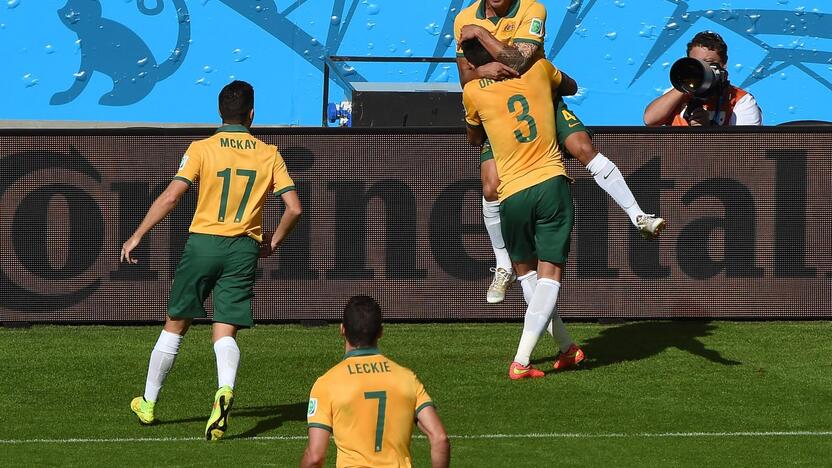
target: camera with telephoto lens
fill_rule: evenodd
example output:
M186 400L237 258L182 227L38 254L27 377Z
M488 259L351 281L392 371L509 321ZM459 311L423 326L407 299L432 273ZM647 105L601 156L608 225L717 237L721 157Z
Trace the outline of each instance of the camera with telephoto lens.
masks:
M670 80L674 88L692 97L683 116L688 122L692 113L703 106L706 100L711 97L722 94L728 85L727 71L718 64L705 62L694 58L687 57L677 60L672 66L670 72Z

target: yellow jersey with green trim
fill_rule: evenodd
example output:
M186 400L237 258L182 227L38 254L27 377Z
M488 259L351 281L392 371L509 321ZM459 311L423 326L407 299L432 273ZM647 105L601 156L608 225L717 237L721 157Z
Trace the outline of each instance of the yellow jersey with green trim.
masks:
M243 125L226 125L219 128L212 137L191 143L182 159L175 178L191 184L199 181L199 191L197 205L189 231L193 233L210 234L228 237L247 236L262 242L262 211L267 193L271 190L276 196L295 188L284 161L276 146L267 144L252 136Z
M497 191L498 199L503 200L518 192L558 175L567 175L557 141L553 98L562 78L561 72L547 60L541 58L535 62L529 70L520 77L502 81L495 81L487 79L472 80L466 84L463 90L463 99L467 124L471 126L483 126L490 142L500 180Z
M423 385L412 371L397 364L383 355L375 348L359 348L348 352L342 361L318 379L313 386L310 395L307 418L309 427L316 427L331 431L337 450L336 467L411 467L410 443L416 417L421 410L434 404Z
M497 39L502 42L509 45L520 42L532 43L538 46L541 54L545 36L546 9L544 5L534 0L516 0L504 17L486 17L486 0L479 0L459 12L454 21L454 35L457 45L457 57L463 56L460 44L461 31L463 26L471 24L483 27Z

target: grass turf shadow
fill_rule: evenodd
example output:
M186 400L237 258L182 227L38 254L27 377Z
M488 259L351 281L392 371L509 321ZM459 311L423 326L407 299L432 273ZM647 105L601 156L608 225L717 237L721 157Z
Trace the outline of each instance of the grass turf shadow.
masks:
M707 348L699 339L710 335L718 326L707 321L681 321L677 322L636 322L603 329L598 335L587 340L582 346L587 358L578 368L587 370L623 362L642 360L657 355L669 348L677 348L715 363L725 365L738 365L743 363L724 358L719 351ZM557 356L534 359L532 363L539 364L553 361Z
M298 402L289 404L260 406L254 407L232 408L230 419L243 417L250 418L256 418L255 426L242 433L230 435L225 439L252 438L279 427L286 421L306 421L307 417L308 402ZM156 425L162 425L182 423L202 422L207 421L208 413L196 417L192 417L173 420L157 421Z

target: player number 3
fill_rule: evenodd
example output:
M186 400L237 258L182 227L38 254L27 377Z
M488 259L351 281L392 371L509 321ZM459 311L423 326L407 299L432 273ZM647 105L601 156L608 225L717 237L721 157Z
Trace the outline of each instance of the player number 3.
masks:
M537 131L535 119L529 115L530 108L527 99L522 95L518 94L510 97L507 104L509 112L515 112L518 103L520 104L521 112L516 116L517 122L526 122L529 128L529 132L526 136L519 130L514 131L515 138L521 143L526 143L534 141L537 136Z

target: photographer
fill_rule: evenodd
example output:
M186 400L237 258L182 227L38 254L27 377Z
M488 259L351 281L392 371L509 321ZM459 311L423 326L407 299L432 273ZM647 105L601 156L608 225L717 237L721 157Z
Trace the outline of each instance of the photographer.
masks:
M687 46L687 55L689 59L696 59L705 63L700 67L699 63L681 58L671 69L671 77L674 87L648 105L644 113L644 123L648 126L672 125L679 126L763 125L761 111L755 99L750 93L731 85L728 81L726 68L728 59L727 46L719 34L709 31L697 33ZM698 71L702 74L698 77L687 75Z

